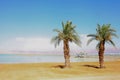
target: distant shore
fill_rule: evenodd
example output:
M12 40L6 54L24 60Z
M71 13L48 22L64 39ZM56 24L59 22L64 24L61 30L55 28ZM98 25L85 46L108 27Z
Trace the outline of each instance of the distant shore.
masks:
M120 75L120 59L118 60L109 62L105 62L105 64L106 68L102 69L98 69L99 64L97 63L99 62L79 62L71 63L71 68L69 69L64 69L61 67L65 64L63 63L35 63L19 64L0 64L0 80L119 80L120 78L119 73Z

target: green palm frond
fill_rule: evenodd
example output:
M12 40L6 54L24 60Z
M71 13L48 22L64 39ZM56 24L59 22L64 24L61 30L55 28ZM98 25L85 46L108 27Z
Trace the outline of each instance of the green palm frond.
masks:
M111 40L109 40L110 43L114 46L115 46L115 43Z
M97 39L93 37L89 39L87 43L88 46L93 40L95 40Z
M55 48L56 47L60 44L61 40L62 39L58 39L55 44Z
M65 25L64 27L64 22L62 22L62 27L63 31L64 29Z
M58 36L56 36L51 39L51 43L53 43L57 40Z
M71 41L75 43L76 45L81 46L81 44L80 37L76 35L72 35Z
M98 33L99 32L100 34L101 30L101 27L98 23L97 26L96 32Z
M62 33L60 30L56 29L52 30L58 33Z
M59 37L60 36L56 36L51 39L51 43L54 43L55 45L55 47L60 44L61 40Z
M96 37L96 34L90 34L88 35L86 36L88 37Z
M56 36L51 39L51 43L53 43L57 41L59 37L57 36Z
M96 49L99 50L100 42L98 42L97 46L96 44Z
M113 33L111 33L111 36L113 36L117 38L119 38L117 34Z
M116 30L110 28L109 31L112 32L116 32Z
M97 30L101 30L101 28L100 24L97 24Z

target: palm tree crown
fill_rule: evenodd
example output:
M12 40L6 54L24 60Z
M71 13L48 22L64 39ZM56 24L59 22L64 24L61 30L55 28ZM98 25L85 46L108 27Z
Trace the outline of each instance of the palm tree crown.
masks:
M116 33L115 35L116 30L115 30L110 27L112 25L108 24L105 25L104 23L101 27L98 23L97 27L98 26L96 30L97 33L96 34L92 34L88 35L88 37L92 37L88 40L88 43L86 44L88 44L94 40L95 40L99 41L96 47L98 49L101 41L106 41L104 42L110 43L114 46L115 46L114 42L112 40L112 36L117 37Z
M58 33L58 35L52 38L51 42L54 43L55 43L55 47L60 44L60 43L63 39L63 41L68 41L73 42L79 46L80 46L81 42L77 33L75 30L75 26L72 25L72 22L68 21L67 22L65 25L62 21L62 30L54 29L54 31Z

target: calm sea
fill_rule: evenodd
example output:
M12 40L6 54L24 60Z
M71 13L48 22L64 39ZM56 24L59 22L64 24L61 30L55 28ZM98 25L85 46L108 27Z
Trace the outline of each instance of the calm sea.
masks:
M38 55L31 54L33 55L29 54L0 54L0 64L5 64L20 63L34 63L49 62L64 62L64 56L62 55L42 55L36 54ZM80 58L75 58L75 56L71 56L71 60L70 58L71 62L93 62L94 60L94 62L98 61L98 57L94 57Z
M64 62L64 56L62 55L49 55L43 54L45 55L37 54L0 54L0 64L14 64L18 63L16 64L23 63L35 63L50 62ZM84 58L75 58L75 56L71 56L70 60L72 61L70 62L96 62L97 61L98 63L98 56L88 56ZM118 59L120 59L120 54L119 56L117 55L112 56L108 55L109 56L105 56L105 61L110 61L113 60L111 61Z
M62 55L42 55L36 54L38 55L34 54L36 55L32 54L33 55L29 54L0 54L0 64L5 64L20 63L34 63L49 62L64 62L64 56ZM70 58L71 62L76 62L91 61L96 61L99 59L94 58L90 59L92 58L86 58L88 59L82 58L76 58L73 56L71 56L71 60Z

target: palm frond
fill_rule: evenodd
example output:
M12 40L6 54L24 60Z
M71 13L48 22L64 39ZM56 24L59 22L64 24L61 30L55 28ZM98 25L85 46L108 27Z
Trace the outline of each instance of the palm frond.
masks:
M117 38L119 38L117 34L113 33L111 33L111 36L113 36Z
M96 32L100 32L101 28L100 24L97 24L97 27Z
M71 39L71 41L75 43L76 45L81 46L81 42L79 36L75 35L73 35Z
M64 31L65 24L64 26L64 22L62 22L62 27Z
M101 27L100 24L97 24L97 28L99 31Z
M55 44L55 48L60 44L61 40L62 39L58 39Z
M100 42L96 45L96 49L99 50Z
M97 34L90 34L86 36L89 37L94 37L95 39L96 35Z
M94 38L90 38L87 43L87 45L89 45L91 41L92 42L94 40L96 40L96 38L92 37Z
M114 46L115 46L115 43L111 40L109 40L110 43Z
M116 32L116 30L110 28L109 31L112 32Z
M56 29L52 30L58 33L62 33L60 30Z
M51 39L51 43L54 43L58 38L58 36L56 36Z
M59 45L61 41L62 40L58 37L60 36L56 36L51 39L51 43L54 43L55 45L55 49L57 46L58 45Z

